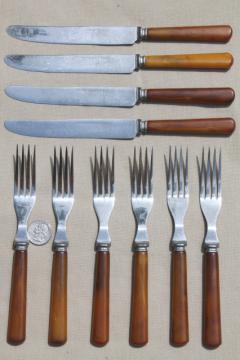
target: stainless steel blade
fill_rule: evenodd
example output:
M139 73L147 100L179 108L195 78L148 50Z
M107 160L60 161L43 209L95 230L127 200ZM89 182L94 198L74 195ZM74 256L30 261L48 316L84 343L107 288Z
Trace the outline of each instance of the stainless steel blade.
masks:
M14 25L7 28L7 33L11 36L15 38L27 41L48 43L71 44L85 44L108 45L130 45L134 43L138 40L138 27L86 27L82 26L78 27L66 27L30 26Z
M7 55L5 59L6 64L14 68L30 71L45 72L90 73L132 73L137 67L137 55L62 55L51 56L45 55Z
M80 119L82 120L74 119L67 120L7 120L4 124L6 128L10 131L20 135L37 137L58 138L84 138L107 139L131 139L138 135L139 131L139 121L135 119Z
M132 107L138 102L138 88L130 87L48 87L14 86L9 86L5 89L5 93L12 98L22 101L34 103L64 105L77 105L118 107Z

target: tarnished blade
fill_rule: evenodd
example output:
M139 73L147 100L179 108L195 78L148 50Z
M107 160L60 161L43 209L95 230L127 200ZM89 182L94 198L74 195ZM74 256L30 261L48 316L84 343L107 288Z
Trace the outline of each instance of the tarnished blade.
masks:
M86 73L132 73L137 67L137 55L62 55L49 56L47 55L9 55L5 57L5 63L11 67L23 70L39 72Z
M48 104L67 105L104 106L132 107L138 102L138 89L133 87L48 87L14 86L8 86L5 90L6 94L11 97L18 100L27 102Z
M138 38L138 27L66 27L30 26L14 25L7 28L7 33L11 36L15 38L27 41L36 42L68 44L75 44L118 45L130 45L136 42Z
M10 131L20 135L37 137L60 138L82 138L115 139L131 139L137 136L139 132L139 121L135 119L70 119L68 120L8 120L4 123L6 128Z

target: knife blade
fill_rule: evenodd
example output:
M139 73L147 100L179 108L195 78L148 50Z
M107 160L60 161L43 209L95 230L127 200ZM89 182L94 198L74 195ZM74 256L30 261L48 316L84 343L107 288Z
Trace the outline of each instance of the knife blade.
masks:
M233 100L235 96L234 90L230 88L192 88L186 89L182 88L178 89L145 89L134 87L43 87L21 86L9 86L5 89L5 93L10 97L17 100L34 103L41 104L68 105L75 106L95 106L118 107L132 107L137 104L142 103L165 103L184 104L207 105L229 105Z
M145 121L137 119L79 119L57 120L6 120L4 124L6 128L10 131L20 135L51 138L77 138L100 139L132 139L139 135L151 134L156 135L168 135L223 136L227 136L231 135L235 128L235 121L231 118L215 118L211 119L165 120L151 120Z
M34 42L65 44L74 44L109 45L131 45L136 42L145 41L174 41L197 42L228 42L232 35L232 29L229 25L201 26L175 27L147 28L134 26L130 27L117 27L111 26L109 27L101 26L92 27L84 26L75 27L65 26L66 27L36 26L12 25L7 28L7 33L11 36L17 39Z
M199 69L222 70L226 70L230 68L233 62L233 56L229 53L212 53L208 54L192 54L170 55L154 55L150 56L132 55L52 55L9 55L5 57L5 63L11 67L23 70L41 72L52 72L61 73L65 72L70 73L107 73L112 74L131 73L136 70L143 69L149 69L153 70L164 69Z

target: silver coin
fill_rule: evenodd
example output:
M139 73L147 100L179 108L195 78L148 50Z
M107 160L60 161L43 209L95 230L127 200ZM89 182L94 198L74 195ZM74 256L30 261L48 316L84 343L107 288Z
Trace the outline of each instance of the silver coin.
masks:
M28 228L28 238L31 243L38 246L46 244L50 239L52 235L51 228L50 224L49 224L46 222L41 220L37 220L37 221L32 222Z

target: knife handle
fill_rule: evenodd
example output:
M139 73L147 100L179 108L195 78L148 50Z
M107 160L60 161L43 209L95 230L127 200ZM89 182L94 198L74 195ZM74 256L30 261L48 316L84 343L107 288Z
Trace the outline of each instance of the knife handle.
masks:
M95 258L95 271L94 284L93 297L92 314L91 337L91 343L95 346L103 346L107 344L109 340L109 287L110 265L110 255L109 251L97 251Z
M208 348L214 348L218 347L221 343L221 326L220 303L219 278L219 271L218 252L207 252L203 254L203 345Z
M227 25L218 25L216 26L197 26L179 27L175 27L147 28L146 32L146 36L144 38L145 41L160 41L193 42L197 42L220 43L225 43L229 41L232 35L232 30L231 26Z
M192 88L164 89L146 89L146 96L143 102L152 103L190 104L195 105L219 105L226 106L231 104L235 97L235 93L233 89L228 87L224 88Z
M67 338L67 251L55 251L53 255L52 271L51 288L50 312L49 321L49 328L48 341L49 345L56 346L60 346L67 342Z
M142 62L140 57L141 68L146 69L192 69L199 70L203 69L216 70L228 70L232 66L233 62L233 56L229 53L217 53L195 54L167 55L161 55L143 56Z
M27 250L15 250L13 259L12 272L11 292L10 296L9 311L8 323L7 342L12 345L19 345L25 341L26 333L26 311L27 289Z
M142 251L144 252L139 251L134 253L133 256L132 292L131 307L130 332L129 341L132 346L140 347L146 345L148 341L148 251Z
M187 286L187 274L186 255L186 251L173 251L172 254L171 282L171 314L170 337L170 341L173 346L182 346L186 344L189 340L188 317L188 309Z
M198 135L213 136L230 136L235 128L235 123L234 119L230 118L208 118L204 119L198 119L176 120L150 120L146 122L146 129L145 133L148 134L177 135L193 135L200 136Z

